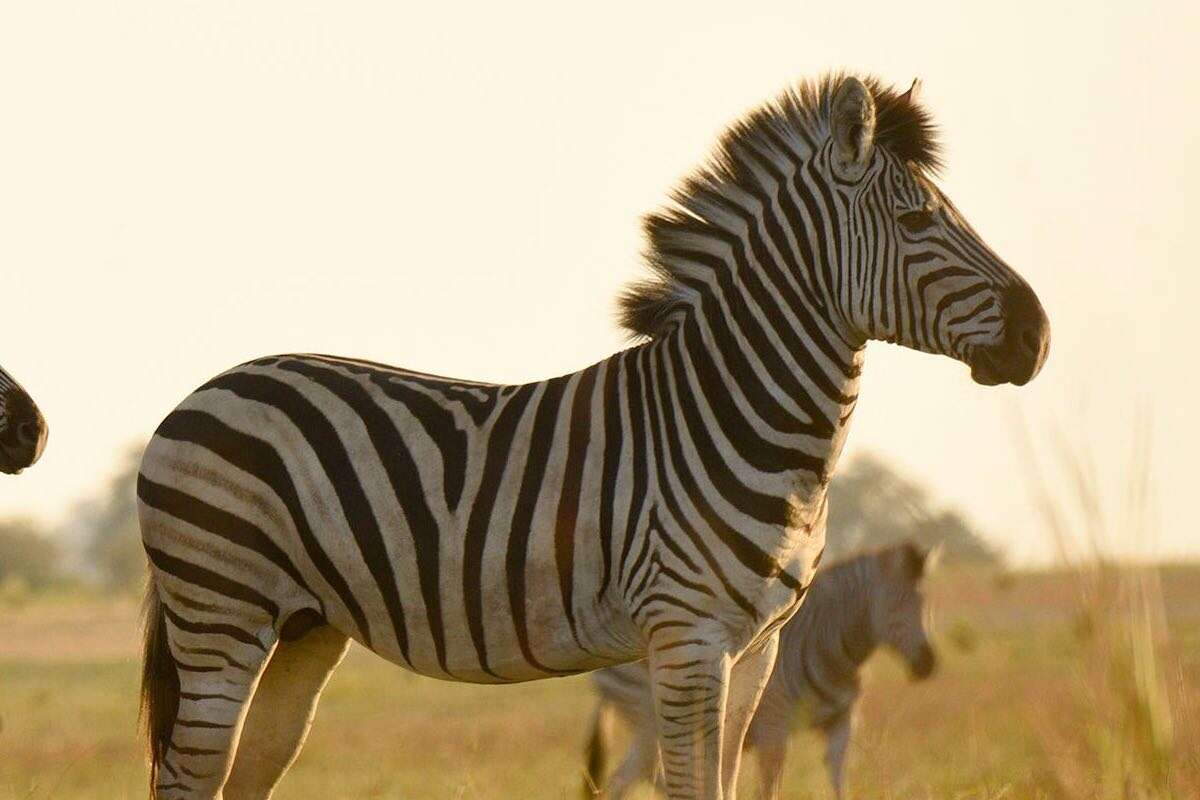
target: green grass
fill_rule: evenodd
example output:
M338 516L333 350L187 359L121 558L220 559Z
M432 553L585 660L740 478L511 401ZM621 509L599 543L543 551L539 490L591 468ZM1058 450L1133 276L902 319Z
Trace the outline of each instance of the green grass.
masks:
M930 682L911 685L893 659L878 655L868 666L860 726L847 767L851 798L955 798L959 800L1100 797L1104 779L1089 750L1102 728L1096 697L1108 685L1088 669L1102 640L1079 633L1073 574L1021 573L1004 579L977 573L937 575L931 589L943 666ZM452 684L416 677L356 648L329 683L306 749L276 795L284 800L316 798L458 799L578 797L580 784L581 746L592 702L586 678L544 681L505 688ZM27 603L19 608L0 608L0 797L31 800L144 798L146 772L136 730L136 609L132 603L79 599ZM1194 745L1200 738L1195 710L1200 690L1200 568L1179 568L1163 572L1162 588L1172 646L1169 675L1176 751L1169 755L1176 797L1199 797ZM790 798L828 798L817 737L801 732L793 740L786 783ZM751 798L756 769L749 760L742 793Z

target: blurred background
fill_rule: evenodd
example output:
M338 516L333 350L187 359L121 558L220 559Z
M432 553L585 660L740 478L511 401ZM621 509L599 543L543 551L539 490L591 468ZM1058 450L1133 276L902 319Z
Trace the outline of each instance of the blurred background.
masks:
M1046 560L1054 549L1028 528L1030 508L1011 418L1017 408L1034 426L1063 425L1085 432L1115 483L1139 403L1151 413L1161 528L1153 543L1123 536L1121 546L1143 555L1195 555L1200 512L1189 491L1200 466L1199 376L1189 365L1200 276L1192 242L1200 168L1200 85L1195 81L1200 12L1193 2L1136 6L1059 3L796 4L620 3L589 11L552 4L351 4L45 0L0 5L0 251L6 303L0 361L33 393L51 422L51 445L38 469L0 485L0 515L27 515L56 526L117 470L127 445L146 439L163 416L196 385L229 366L265 354L298 351L341 353L451 375L513 383L573 371L625 345L614 321L614 295L641 270L639 219L703 159L725 125L797 79L841 67L873 74L902 87L919 76L947 147L943 188L995 249L1035 286L1053 322L1052 357L1040 379L1024 389L978 387L962 366L881 344L872 346L849 448L874 451L971 513L988 539L1020 562Z
M850 761L852 797L1197 797L1200 664L1200 510L1192 488L1200 472L1194 299L1200 289L1194 238L1200 168L1200 7L1193 3L769 3L449 4L0 1L0 266L5 328L0 358L46 413L52 433L44 459L20 478L0 480L0 797L143 797L143 768L133 739L137 596L144 574L131 488L140 448L159 421L187 392L224 368L263 354L293 351L341 353L466 378L515 383L575 370L627 345L613 318L616 292L641 271L639 219L702 159L726 124L797 79L844 67L905 87L917 76L946 143L944 189L980 232L1038 290L1053 324L1053 350L1043 375L1024 389L977 387L961 365L877 343L870 346L861 399L833 499L829 541L833 557L903 537L944 545L946 565L930 586L940 639L950 656L942 681L909 690L898 667L882 660L864 706L865 732ZM589 705L579 679L505 689L435 686L355 652L335 681L287 797L557 797L577 792L577 743ZM802 741L788 780L799 796L825 796L816 750Z

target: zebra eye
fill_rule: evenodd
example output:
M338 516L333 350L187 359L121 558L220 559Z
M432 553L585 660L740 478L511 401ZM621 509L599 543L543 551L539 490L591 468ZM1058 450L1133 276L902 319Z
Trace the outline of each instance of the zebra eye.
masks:
M933 215L930 211L922 209L908 212L899 215L898 220L909 232L918 233L925 230L934 224L934 220Z

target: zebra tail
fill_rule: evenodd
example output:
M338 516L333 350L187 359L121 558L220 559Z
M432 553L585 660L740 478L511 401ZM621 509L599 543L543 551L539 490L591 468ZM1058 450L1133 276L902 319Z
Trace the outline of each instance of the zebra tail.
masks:
M583 800L595 800L604 796L603 785L606 768L610 722L609 704L602 698L598 703L592 716L590 732L586 746L586 762L582 794Z
M164 609L152 573L148 583L143 609L144 619L144 644L140 707L140 720L147 738L151 761L150 768L151 797L155 795L158 768L166 754L178 710L180 687L177 669L167 641Z

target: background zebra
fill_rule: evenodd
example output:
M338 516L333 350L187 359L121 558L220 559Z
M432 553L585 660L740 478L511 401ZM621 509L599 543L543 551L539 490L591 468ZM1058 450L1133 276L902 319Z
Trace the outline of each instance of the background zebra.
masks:
M16 474L35 463L41 455L48 437L48 427L39 410L27 392L4 370L0 368L0 472L7 474Z
M802 608L781 628L778 659L746 735L745 747L754 750L759 760L763 800L780 798L788 738L798 722L822 731L826 742L826 759L830 780L838 797L842 796L843 763L853 724L853 712L860 693L859 669L880 644L892 649L904 659L915 679L926 679L935 669L935 656L927 633L925 607L919 583L927 570L928 553L908 542L832 564L818 572ZM592 676L599 698L589 739L584 797L622 800L637 781L652 779L657 769L658 743L649 672L643 663L631 663L600 670ZM626 756L606 786L604 764L611 712L615 712L630 725L633 738Z
M1032 289L989 250L928 177L937 160L929 118L912 96L854 78L834 77L792 90L730 128L711 165L684 182L673 207L646 220L651 278L622 297L623 323L647 341L574 374L514 387L452 380L351 359L309 355L264 357L204 383L161 423L144 453L137 487L142 534L151 565L143 693L158 798L265 797L303 743L321 688L353 639L414 672L453 681L510 682L557 676L647 657L653 674L667 793L672 798L733 798L744 732L773 665L779 628L800 605L824 545L825 492L855 406L865 343L879 338L965 361L981 384L1026 383L1039 371L1048 351L1049 325Z

